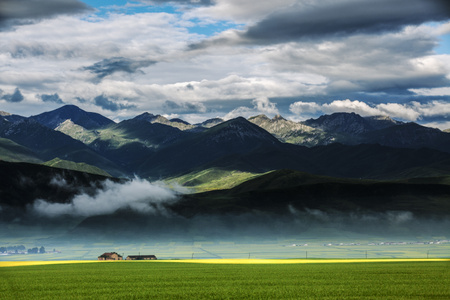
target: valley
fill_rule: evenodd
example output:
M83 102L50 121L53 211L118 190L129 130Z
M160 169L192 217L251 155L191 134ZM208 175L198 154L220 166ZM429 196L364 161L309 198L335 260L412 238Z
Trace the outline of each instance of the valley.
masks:
M147 113L117 123L97 114L86 112L75 106L70 105L29 118L4 114L0 118L0 200L0 223L10 231L2 237L13 242L15 237L44 234L47 247L56 241L78 241L87 247L98 242L112 241L126 245L149 239L159 243L188 241L214 241L265 240L279 248L279 240L290 240L289 244L304 244L322 246L330 237L345 234L344 245L355 244L369 236L378 237L376 244L396 238L418 241L422 237L447 239L450 213L450 154L447 147L448 133L414 124L407 124L384 117L361 117L352 113L339 113L297 123L278 116L272 119L262 116L226 120L216 119L197 124L190 124L180 119L171 120ZM367 242L364 247L374 247ZM327 253L330 249L320 248Z

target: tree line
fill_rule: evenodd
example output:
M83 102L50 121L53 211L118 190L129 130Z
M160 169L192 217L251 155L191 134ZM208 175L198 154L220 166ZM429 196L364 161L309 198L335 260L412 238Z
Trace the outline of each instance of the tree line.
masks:
M23 245L17 245L19 246L14 246L0 247L0 253L6 253L10 252L19 253L19 251L23 253L24 251L25 253L26 247ZM29 249L27 249L27 253L30 254L42 254L46 252L45 249L45 247L41 246L40 248L36 247Z

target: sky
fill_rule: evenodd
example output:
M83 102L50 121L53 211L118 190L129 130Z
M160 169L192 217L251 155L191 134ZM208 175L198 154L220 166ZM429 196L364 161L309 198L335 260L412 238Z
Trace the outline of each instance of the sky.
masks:
M398 120L417 123L442 129L450 128L450 5L447 0L175 0L104 1L89 0L0 0L0 110L25 116L34 115L72 103L87 111L98 112L116 121L131 118L144 112L181 118L193 124L214 117L231 118L239 116L247 117L264 114L270 117L279 114L288 119L299 121L337 112L354 112L363 116L386 115Z

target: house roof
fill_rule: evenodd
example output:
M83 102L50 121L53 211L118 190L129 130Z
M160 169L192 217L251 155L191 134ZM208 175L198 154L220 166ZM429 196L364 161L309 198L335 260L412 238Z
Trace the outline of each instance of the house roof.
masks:
M152 258L157 256L153 255L130 255L127 257L134 258L150 258L148 257Z
M115 252L108 252L106 253L105 253L99 256L100 257L109 257L115 254L119 256L119 257L123 257L121 255Z

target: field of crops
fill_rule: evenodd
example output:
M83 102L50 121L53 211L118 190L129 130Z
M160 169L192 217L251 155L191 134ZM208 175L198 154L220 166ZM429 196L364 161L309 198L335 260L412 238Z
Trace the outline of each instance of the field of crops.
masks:
M450 299L450 261L412 262L396 262L304 264L201 264L157 261L155 262L130 262L88 263L11 267L0 268L0 294L3 299L43 299L78 298L101 299L147 299L151 298L164 299L303 299L311 298L348 299Z

